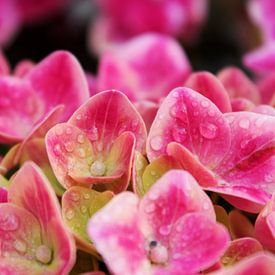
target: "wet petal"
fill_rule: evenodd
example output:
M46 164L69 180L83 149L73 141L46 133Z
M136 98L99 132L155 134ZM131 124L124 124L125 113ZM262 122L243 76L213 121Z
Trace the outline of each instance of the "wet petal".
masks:
M231 99L237 98L242 97L240 98L245 98L251 101L256 104L260 104L260 95L256 85L239 69L236 67L227 67L218 73L218 78L222 83L230 96Z
M109 151L115 139L124 132L128 131L133 133L136 138L136 149L142 153L145 153L146 127L141 117L134 107L127 98L126 96L119 92L114 90L107 91L102 92L94 96L77 110L70 119L69 123L81 129L87 136L95 149L95 153L100 154L105 153Z
M161 241L162 245L168 245L169 237L178 219L187 213L194 212L202 213L211 220L215 220L215 213L210 199L202 190L195 180L188 172L175 170L172 170L168 172L155 183L145 195L140 204L140 212L141 218L144 223L142 229L146 237L152 237L156 240Z
M63 223L59 204L55 195L48 181L37 166L32 162L25 163L12 180L8 195L8 201L24 209L32 214L38 221L41 227L41 231L40 235L43 246L38 247L38 257L42 256L42 261L44 261L44 256L49 254L51 249L52 255L51 264L47 267L57 273L65 273L69 271L73 265L75 260L75 248L72 237Z
M252 109L252 113L253 112L266 115L275 116L275 108L271 106L267 105L260 105L256 106L256 107Z
M180 266L183 270L187 270L191 272L203 270L209 267L219 260L220 256L224 253L229 244L229 234L225 227L216 223L201 213L191 213L183 216L177 221L171 234L169 242L171 259L170 261L170 265L175 265Z
M227 121L223 118L223 114L219 110L211 101L198 93L188 88L177 88L170 93L163 102L160 107L156 117L150 130L147 142L147 153L150 161L161 155L166 153L167 144L173 141L180 143L192 153L197 156L202 163L212 168L219 164L230 146L230 129Z
M150 275L150 264L147 257L144 245L146 244L140 230L137 217L138 211L138 197L133 194L128 192L124 192L116 196L103 208L93 216L88 225L88 233L99 252L103 257L110 271L116 274L139 274Z
M62 212L64 220L68 226L72 231L78 242L79 247L93 254L97 255L94 247L90 241L86 231L88 220L109 201L110 201L113 196L113 193L108 191L101 193L95 191L88 188L77 186L73 186L67 190L64 194L62 198Z
M198 72L191 74L191 75L187 80L184 85L185 86L194 90L198 92L208 98L219 108L221 112L230 112L231 110L231 106L229 96L227 92L221 82L212 74L208 72Z
M255 253L263 250L263 248L261 244L257 240L252 238L245 237L239 239L233 240L230 244L229 248L226 251L221 260L224 266L232 265L242 260L242 259Z
M62 104L66 107L63 114L62 119L67 120L71 115L83 102L89 98L89 93L85 75L79 63L73 55L65 51L56 51L47 57L34 67L25 78L31 83L32 87L43 101L48 112L54 106Z

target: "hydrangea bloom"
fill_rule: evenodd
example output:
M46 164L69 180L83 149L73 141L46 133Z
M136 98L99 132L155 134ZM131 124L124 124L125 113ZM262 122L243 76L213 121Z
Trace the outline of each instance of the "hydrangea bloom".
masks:
M222 114L212 102L203 96L188 88L177 88L170 93L161 106L150 130L147 142L147 155L150 161L157 162L157 158L163 155L171 156L181 168L190 171L200 184L200 185L209 190L224 194L227 199L236 206L249 211L259 211L258 207L250 202L263 205L269 200L274 189L275 178L274 161L274 133L275 117L267 115L262 115L250 112L237 112ZM156 174L162 172L154 169L152 164L151 170Z
M8 76L0 76L0 139L1 143L13 143L21 141L32 136L43 136L48 129L61 120L62 121L67 120L75 109L89 97L89 93L84 73L77 60L70 53L63 51L59 51L52 54L31 69L24 77Z
M28 161L17 173L12 180L8 192L7 202L0 202L0 265L1 273L8 274L39 274L43 273L52 274L67 274L71 269L75 261L75 245L72 237L62 222L61 211L56 197L49 183L36 165Z
M87 186L97 183L108 183L108 189L112 190L117 193L126 189L129 183L132 163L135 149L143 154L145 153L146 131L145 124L138 113L125 95L116 90L102 92L94 96L80 107L66 123L56 125L47 133L46 140L46 144L50 162L57 178L62 185L66 188L78 184L86 184Z
M215 222L215 214L211 202L208 197L200 188L194 179L189 173L181 171L171 171L166 174L155 184L141 200L133 193L125 192L118 195L106 206L94 215L89 223L88 232L112 273L119 274L196 274L210 266L216 262L228 246L229 237L225 228Z

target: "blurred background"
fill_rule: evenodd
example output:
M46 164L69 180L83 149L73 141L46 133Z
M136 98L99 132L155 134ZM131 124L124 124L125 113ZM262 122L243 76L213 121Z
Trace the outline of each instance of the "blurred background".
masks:
M95 1L91 0L63 0L59 7L52 9L48 13L38 12L37 15L33 16L34 20L27 20L19 26L15 26L9 39L3 43L3 50L8 59L13 66L19 61L23 59L30 59L36 62L40 60L53 51L59 49L65 49L70 51L78 58L85 70L96 73L97 63L97 57L90 46L90 31L98 16L99 8ZM241 58L244 53L256 47L260 44L260 39L258 31L256 27L252 22L248 15L247 6L248 1L242 0L209 0L207 3L207 11L206 16L198 31L195 39L178 39L185 49L193 67L196 70L208 70L214 73L218 70L227 65L236 65L242 67ZM2 18L0 14L0 31L2 19L2 26L7 21L2 14ZM1 7L1 2L12 2L9 0L0 0L0 9ZM32 0L28 0L25 2L35 2ZM120 1L122 6L124 1Z

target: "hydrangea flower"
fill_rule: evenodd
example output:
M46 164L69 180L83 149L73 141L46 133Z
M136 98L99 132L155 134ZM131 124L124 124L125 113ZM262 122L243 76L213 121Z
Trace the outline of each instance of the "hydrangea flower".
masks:
M67 188L77 184L89 186L96 183L101 183L101 187L97 186L99 188L104 188L104 183L108 185L108 189L117 193L126 189L129 183L133 158L135 149L145 155L146 130L144 122L134 107L124 94L114 90L99 93L92 97L78 109L66 123L58 124L49 131L46 136L46 143L49 159L54 172L61 185Z
M199 27L203 22L207 13L208 0L168 0L157 2L159 1L147 0L129 0L121 5L121 2L117 0L101 0L96 2L100 10L100 14L92 27L92 36L91 38L92 48L98 52L102 52L107 47L113 44L123 41L140 34L148 32L156 32L184 38L189 42L197 36Z
M237 112L222 114L212 102L200 94L188 88L177 88L171 92L163 102L150 130L147 142L147 155L150 162L157 162L157 158L166 155L172 157L179 167L190 172L205 189L220 193L234 205L248 211L259 211L259 206L263 206L270 198L275 186L274 154L275 120L273 116L257 114L250 112ZM153 164L146 170L155 176L162 173L166 165L164 160L164 168L159 170L154 168L161 166L157 164Z
M63 121L68 119L78 106L88 99L89 93L84 73L80 65L73 55L64 51L57 51L46 58L30 70L24 77L8 76L0 76L0 139L1 143L14 143L22 141L34 136L39 137L44 136L48 129L58 122Z
M33 163L27 161L12 179L8 192L8 197L6 202L0 202L0 265L1 273L8 274L39 274L43 273L52 274L67 274L71 269L75 261L75 245L72 237L63 223L61 215L61 210L57 199L48 181L37 166Z
M94 215L88 224L88 233L104 259L112 274L196 274L214 264L224 252L228 245L229 237L228 233L223 226L215 222L215 213L209 198L201 189L192 176L188 172L174 170L167 173L140 199L134 194L129 192L124 192L116 196L103 208Z

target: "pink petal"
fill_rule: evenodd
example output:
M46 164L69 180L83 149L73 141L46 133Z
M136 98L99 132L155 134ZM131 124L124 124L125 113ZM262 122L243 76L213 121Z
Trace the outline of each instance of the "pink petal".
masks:
M215 213L211 202L209 198L202 190L195 180L188 172L175 170L171 170L155 183L145 195L143 199L140 203L140 214L144 224L142 229L146 237L152 237L156 240L161 241L162 245L167 246L169 241L170 235L178 220L180 218L187 213L197 212L203 214L211 220L215 220Z
M124 132L129 131L134 133L136 138L136 149L142 153L145 153L146 127L141 117L134 107L127 98L127 97L120 92L113 90L102 92L94 96L77 110L70 119L69 123L76 126L86 134L94 146L100 154L109 151L113 141L121 134Z
M220 81L212 74L208 72L198 72L191 74L191 75L187 80L184 85L185 86L194 90L198 92L204 96L208 98L219 108L221 112L230 112L231 110L231 106L229 96L227 92Z
M39 120L41 116L44 112L44 104L38 96L34 91L30 85L22 80L11 77L4 77L0 79L0 125L0 141L6 143L11 143L19 141L23 139L31 130L34 124Z
M47 57L38 64L26 75L26 79L30 82L32 87L43 101L45 103L46 111L48 111L57 105L64 104L66 107L62 119L67 120L71 115L82 103L88 99L89 93L84 73L80 65L74 56L68 52L64 51L57 51Z
M224 189L225 193L230 194L227 189L231 189L231 195L250 200L255 203L264 204L268 201L275 186L274 185L275 162L274 151L275 121L274 117L261 115L249 112L237 112L224 115L230 124L231 129L232 141L231 146L226 156L220 164L214 171L216 173L224 180L230 184L230 188L227 183L219 188Z
M223 264L223 265L227 266L228 265L232 265L246 257L256 253L256 252L263 251L263 247L262 246L257 240L252 238L245 237L239 239L233 240L230 244L229 248L226 251L221 260Z
M244 259L239 263L235 265L230 268L226 268L214 273L211 273L211 275L244 275L255 274L268 275L272 275L274 274L275 264L275 258L272 254L266 253L259 253L255 255L252 255L246 259Z
M166 98L161 105L150 130L147 142L147 153L150 161L161 155L166 153L166 147L170 142L175 141L181 144L185 147L192 153L197 156L202 163L212 168L219 164L230 146L230 129L228 124L223 117L223 115L215 105L210 100L188 88L176 88Z
M260 105L256 106L256 107L252 109L252 113L253 112L266 115L275 116L275 108L271 107L273 106L265 105Z
M274 195L273 195L271 200L269 201L261 212L258 216L256 221L255 224L255 233L257 238L263 245L266 248L274 251L275 249L275 207L274 203L275 199Z
M29 60L23 60L18 63L17 63L15 68L14 71L14 75L17 77L22 78L26 76L34 67L35 65L36 64Z
M229 244L229 236L228 232L224 226L216 223L201 213L191 213L185 215L177 221L173 230L171 233L169 243L171 259L169 264L179 266L184 270L187 270L191 272L203 270L209 267L219 260L225 251Z
M30 162L26 162L13 178L10 188L9 187L8 201L28 211L38 220L41 227L41 233L42 243L49 247L51 247L54 252L52 261L50 267L54 269L56 273L67 273L72 267L75 260L75 248L72 237L63 223L62 220L60 208L58 201L48 181L35 164Z
M241 70L236 67L228 67L219 72L218 77L218 78L222 83L227 91L231 99L242 97L252 101L253 103L258 104L260 103L260 95L258 90L256 86Z
M235 98L231 100L232 110L233 112L244 111L251 111L254 107L255 109L255 104L251 101L245 98L239 97L240 98Z
M264 104L268 104L272 101L271 100L274 95L275 76L275 74L274 72L270 72L272 73L268 74L264 77L258 82L258 88L261 94L262 100Z
M268 73L274 71L275 67L275 42L270 42L272 43L267 43L253 51L246 54L243 59L243 63L250 69L258 73Z
M150 275L150 264L147 258L146 252L143 246L145 242L140 230L137 217L138 213L138 199L133 193L125 192L114 197L103 209L99 211L93 216L88 225L88 233L99 252L103 257L106 264L112 273L117 274L131 274L135 275L139 274Z
M169 91L175 87L182 85L184 81L190 73L191 67L183 50L177 42L168 36L152 33L141 35L132 39L109 52L103 54L100 61L98 79L98 90L105 90L111 88L121 90L133 101L137 101L141 99L152 99L157 100L161 97L167 95Z
M3 203L7 202L8 193L6 188L1 186L0 187L0 204Z

